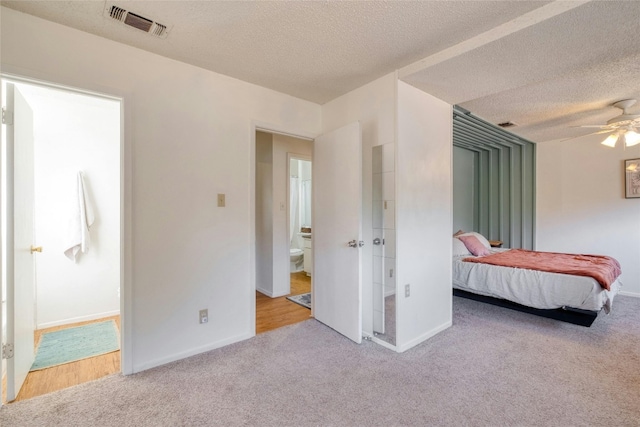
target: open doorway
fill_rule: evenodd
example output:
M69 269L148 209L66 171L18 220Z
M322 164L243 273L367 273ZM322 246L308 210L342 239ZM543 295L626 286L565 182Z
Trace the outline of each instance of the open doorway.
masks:
M308 319L311 315L311 277L312 273L311 216L311 169L313 141L257 130L256 135L255 205L256 214L256 334Z
M21 159L7 154L7 144L21 145L24 132L18 132L18 124L24 125L17 109L3 128L3 194L19 192L13 185L13 175L28 176L32 192L28 207L16 202L12 210L3 202L3 240L14 220L24 220L24 210L32 210L31 254L27 245L28 262L32 271L29 281L18 275L2 276L2 344L16 344L13 357L2 364L3 402L26 399L111 374L120 372L121 240L121 100L14 79L2 78L3 96L11 92L29 112L31 154ZM3 241L3 265L13 263L12 257L22 250L17 240L11 244ZM96 347L79 347L78 343L89 338L99 343ZM51 346L43 353L51 340L63 340L68 344ZM20 297L21 291L31 287L28 298ZM27 342L27 347L19 348L18 341ZM7 130L13 134L11 138L6 137Z
M288 174L289 178L288 191L289 236L290 270L290 294L287 299L310 310L312 298L311 278L313 269L312 240L312 161L310 156L288 153Z
M357 343L361 343L363 338L363 273L363 203L362 130L359 122L353 122L320 135L308 135L292 138L312 142L313 180L312 201L313 205L312 246L313 256L311 317ZM277 138L291 138L292 132L279 127L259 126L254 122L250 165L252 213L251 232L253 253L251 261L250 281L255 284L256 295L251 295L255 304L250 318L255 327L259 324L257 301L260 294L274 299L290 292L289 237L287 222L273 219L287 217L287 193L273 183L274 174L286 171L286 165L280 165L285 156L274 155L273 141ZM286 262L274 262L274 257L282 257ZM285 173L284 182L289 181Z

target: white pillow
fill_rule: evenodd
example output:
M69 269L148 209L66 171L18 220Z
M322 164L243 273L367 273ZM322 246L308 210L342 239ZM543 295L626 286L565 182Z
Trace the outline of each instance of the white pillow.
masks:
M479 233L475 232L469 232L465 233L458 236L474 235L486 248L491 249L491 246L488 240L483 236Z
M452 252L453 256L464 256L471 255L471 254L462 241L455 237L453 239L453 248Z

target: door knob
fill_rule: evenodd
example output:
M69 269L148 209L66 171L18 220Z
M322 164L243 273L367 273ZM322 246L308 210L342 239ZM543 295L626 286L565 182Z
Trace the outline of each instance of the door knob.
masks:
M373 240L373 244L376 245L380 245L382 242L380 238L376 238Z
M348 246L354 248L360 247L364 246L364 241L360 241L352 240L348 242Z
M42 252L42 248L41 246L35 247L32 245L30 249L30 253L33 254L35 252Z

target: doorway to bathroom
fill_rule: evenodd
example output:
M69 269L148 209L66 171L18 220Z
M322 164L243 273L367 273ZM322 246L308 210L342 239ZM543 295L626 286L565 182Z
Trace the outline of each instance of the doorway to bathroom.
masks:
M256 142L255 198L256 214L256 334L308 319L311 315L312 236L311 195L312 155L313 141L264 131L256 131Z
M312 247L312 166L311 157L288 153L289 161L288 211L289 215L290 267L290 273L304 273L304 277L311 277L313 268Z
M363 340L363 249L363 202L362 131L360 123L356 121L319 135L301 134L278 126L264 125L254 122L251 149L251 180L252 220L251 245L252 249L250 280L255 286L254 304L251 314L253 326L260 332L261 320L258 316L260 295L273 299L286 295L290 290L290 242L287 199L289 194L280 185L275 185L274 178L284 174L283 180L276 178L278 182L288 183L286 156L277 154L278 141L304 141L313 156L312 227L312 285L311 314L304 314L306 318L312 317L358 344ZM280 257L288 262L273 262ZM289 149L284 152L295 153L300 151Z
M2 187L3 264L5 268L2 280L2 344L11 345L12 353L2 364L3 403L30 398L121 371L120 342L121 270L121 177L122 99L11 77L2 77L3 106L2 149L6 162L3 166ZM92 339L96 346L81 346Z
M310 156L288 153L289 180L288 193L289 204L288 209L289 216L290 256L290 295L287 299L310 310L312 297L311 280L313 265L312 242L312 162Z

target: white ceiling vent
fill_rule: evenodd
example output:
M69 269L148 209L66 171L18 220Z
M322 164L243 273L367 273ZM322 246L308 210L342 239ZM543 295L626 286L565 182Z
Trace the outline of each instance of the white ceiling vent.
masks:
M150 19L134 13L112 4L107 3L104 10L104 16L117 21L123 24L137 29L160 38L166 38L169 33L169 29L167 25L156 22Z

